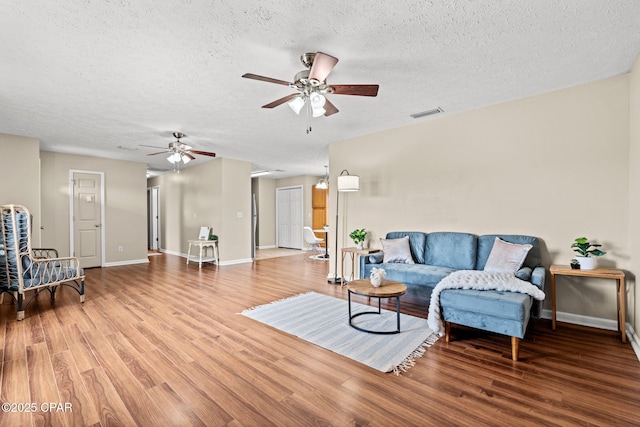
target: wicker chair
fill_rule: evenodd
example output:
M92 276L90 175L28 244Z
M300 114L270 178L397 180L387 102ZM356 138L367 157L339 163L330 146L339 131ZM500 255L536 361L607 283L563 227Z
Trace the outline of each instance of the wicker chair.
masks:
M17 320L23 320L26 306L41 292L47 289L53 302L58 286L69 286L78 292L80 296L80 303L84 302L84 274L76 257L59 257L56 249L35 249L31 247L31 215L25 207L18 205L1 205L0 210L0 293L9 293L16 301ZM25 301L25 294L29 291L35 291L29 299Z

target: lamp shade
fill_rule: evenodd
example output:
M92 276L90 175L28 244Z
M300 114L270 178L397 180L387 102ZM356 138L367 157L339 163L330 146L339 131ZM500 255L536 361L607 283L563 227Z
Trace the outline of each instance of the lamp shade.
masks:
M338 191L343 192L352 192L359 191L359 176L355 175L340 175L337 180Z
M301 110L305 103L305 101L300 97L295 97L294 99L289 102L288 103L289 107L297 114L299 114Z

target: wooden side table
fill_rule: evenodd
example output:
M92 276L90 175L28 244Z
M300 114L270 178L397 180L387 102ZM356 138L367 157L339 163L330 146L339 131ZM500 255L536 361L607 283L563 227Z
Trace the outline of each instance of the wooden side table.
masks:
M550 268L551 290L552 296L552 330L556 330L556 290L555 279L556 275L583 277L591 278L616 279L618 327L620 332L622 343L626 342L626 326L625 297L625 275L622 270L611 268L598 268L591 270L572 269L570 266L562 265L552 265Z
M355 263L356 255L367 255L371 253L379 252L381 249L375 249L367 248L359 249L356 247L341 248L342 263L341 261L341 269L342 285L348 284L344 277L344 264L346 255L350 253L352 266L351 273L351 280L355 280Z

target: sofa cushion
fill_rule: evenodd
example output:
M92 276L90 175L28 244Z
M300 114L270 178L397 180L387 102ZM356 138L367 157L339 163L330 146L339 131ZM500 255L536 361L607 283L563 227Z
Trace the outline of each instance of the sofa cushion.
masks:
M476 253L476 236L468 233L452 232L434 232L427 234L426 243L425 264L449 268L457 270L464 269L471 270L475 269Z
M416 263L423 264L425 263L426 234L422 232L402 232L390 232L386 234L386 239L396 239L401 238L407 236L409 237L409 244L411 252L413 259Z
M443 312L448 308L451 308L472 313L479 313L499 317L506 319L520 321L524 319L528 320L533 301L532 297L523 293L503 291L487 290L459 289L448 289L442 291L440 295L440 301Z
M496 237L492 249L484 267L484 271L493 272L502 272L514 274L518 271L523 264L524 260L532 246L531 244L517 244L506 242L497 237Z
M414 264L415 262L412 257L409 242L409 236L396 239L380 239L383 249L383 263L395 263Z
M478 236L476 269L480 270L484 269L488 258L496 238L497 237L506 242L518 244L531 244L532 246L525 259L522 267L528 267L532 269L541 264L540 247L539 239L536 237L524 235L509 235L492 234Z
M434 287L437 283L456 270L448 268L421 264L409 264L387 263L382 264L373 265L370 267L383 268L386 273L386 279L400 282L406 285L424 285ZM367 278L370 273L370 269L366 272Z

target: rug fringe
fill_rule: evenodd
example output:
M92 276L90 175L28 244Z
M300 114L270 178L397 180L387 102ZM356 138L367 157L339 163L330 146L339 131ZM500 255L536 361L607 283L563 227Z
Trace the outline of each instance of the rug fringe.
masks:
M269 302L264 304L256 305L256 306L244 309L242 312L235 314L242 314L246 312L249 312L263 306L268 306L266 305L274 304L294 298L307 294L313 293L313 291L308 291L310 292L306 292L297 294L277 300Z
M415 359L422 357L426 351L426 348L430 347L437 342L440 337L436 333L432 333L421 345L407 356L403 362L393 368L393 373L397 376L401 375L404 372L415 365Z

